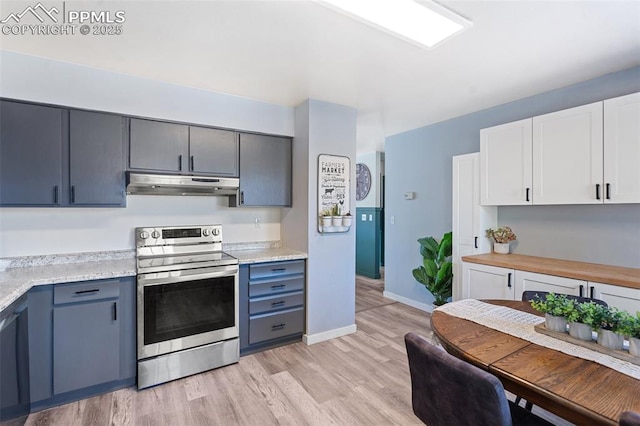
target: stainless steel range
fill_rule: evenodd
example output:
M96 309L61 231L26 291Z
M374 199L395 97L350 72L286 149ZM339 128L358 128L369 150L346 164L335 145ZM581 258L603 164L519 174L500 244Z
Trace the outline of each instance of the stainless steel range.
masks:
M201 226L136 228L137 280L137 333L138 389L144 388L233 363L239 361L239 316L238 261L222 251L222 225Z

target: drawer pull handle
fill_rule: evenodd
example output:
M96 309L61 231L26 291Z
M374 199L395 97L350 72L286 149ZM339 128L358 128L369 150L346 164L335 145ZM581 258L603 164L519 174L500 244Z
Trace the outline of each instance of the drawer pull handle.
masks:
M179 155L178 158L179 167L179 171L182 171L182 155Z
M606 183L605 190L606 188L606 198L607 200L611 199L610 194L610 183Z
M273 272L281 272L286 271L286 268L274 268L270 270Z
M272 331L275 331L280 330L285 328L286 324L285 323L282 323L278 324L272 325Z
M511 283L511 279L512 273L508 273L508 288L511 288L512 287Z
M284 284L278 284L280 285L275 285L271 286L272 291L273 290L282 289L286 287L286 285Z
M601 199L600 194L600 184L596 184L596 199L599 200Z
M474 239L474 245L477 250L478 247L478 239L477 235Z
M80 294L85 294L96 293L100 291L100 289L91 289L93 290L88 290L76 291L75 294L82 295Z
M579 285L579 296L582 297L583 297L583 295L584 285Z
M113 302L113 320L114 322L117 321L117 303L115 302Z
M273 307L279 307L285 305L286 302L284 300L280 300L282 301L274 302L270 305Z

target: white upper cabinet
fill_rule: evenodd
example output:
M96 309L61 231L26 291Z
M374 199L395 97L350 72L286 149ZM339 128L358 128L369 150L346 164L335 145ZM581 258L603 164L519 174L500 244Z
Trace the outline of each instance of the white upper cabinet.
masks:
M462 296L462 263L461 258L465 256L492 252L490 242L484 235L486 228L495 228L497 221L497 207L487 206L480 206L480 170L479 163L480 157L479 153L453 156L453 192L452 196L453 264L454 271L453 300L460 300Z
M604 184L605 190L604 203L640 203L640 92L604 101Z
M602 204L604 196L602 181L603 171L603 118L602 101L591 104L539 116L533 118L533 204Z
M481 140L480 144L481 160L481 205L523 205L532 204L532 119L523 120L480 130Z

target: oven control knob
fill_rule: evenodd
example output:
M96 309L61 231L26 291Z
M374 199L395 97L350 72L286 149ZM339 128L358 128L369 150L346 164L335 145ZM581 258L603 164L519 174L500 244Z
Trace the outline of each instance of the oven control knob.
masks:
M156 239L160 238L160 233L157 231L153 231L151 235L154 239Z
M205 236L209 236L211 231L208 229L204 229L203 231L203 235Z
M218 228L213 228L212 231L213 235L215 236L219 235L220 232Z
M139 235L140 239L145 239L149 238L149 233L145 231L142 231Z

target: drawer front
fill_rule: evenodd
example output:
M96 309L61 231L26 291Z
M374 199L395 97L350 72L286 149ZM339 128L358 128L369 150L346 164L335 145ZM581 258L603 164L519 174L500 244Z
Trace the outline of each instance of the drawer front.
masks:
M252 344L294 334L303 332L304 326L304 308L298 308L287 311L275 313L259 315L250 318L249 325L249 343Z
M80 302L114 298L118 298L120 293L120 280L100 280L73 284L54 285L54 304L60 304Z
M250 265L250 280L296 274L303 274L305 271L305 263L303 259L299 261L273 262L274 263L254 264Z
M255 314L264 313L301 306L304 304L304 295L302 291L299 291L294 293L288 294L260 297L250 300L249 305L249 314Z
M249 282L249 296L251 297L268 295L301 290L304 288L304 276L294 276L292 277L287 277L270 280L263 280L255 282Z

